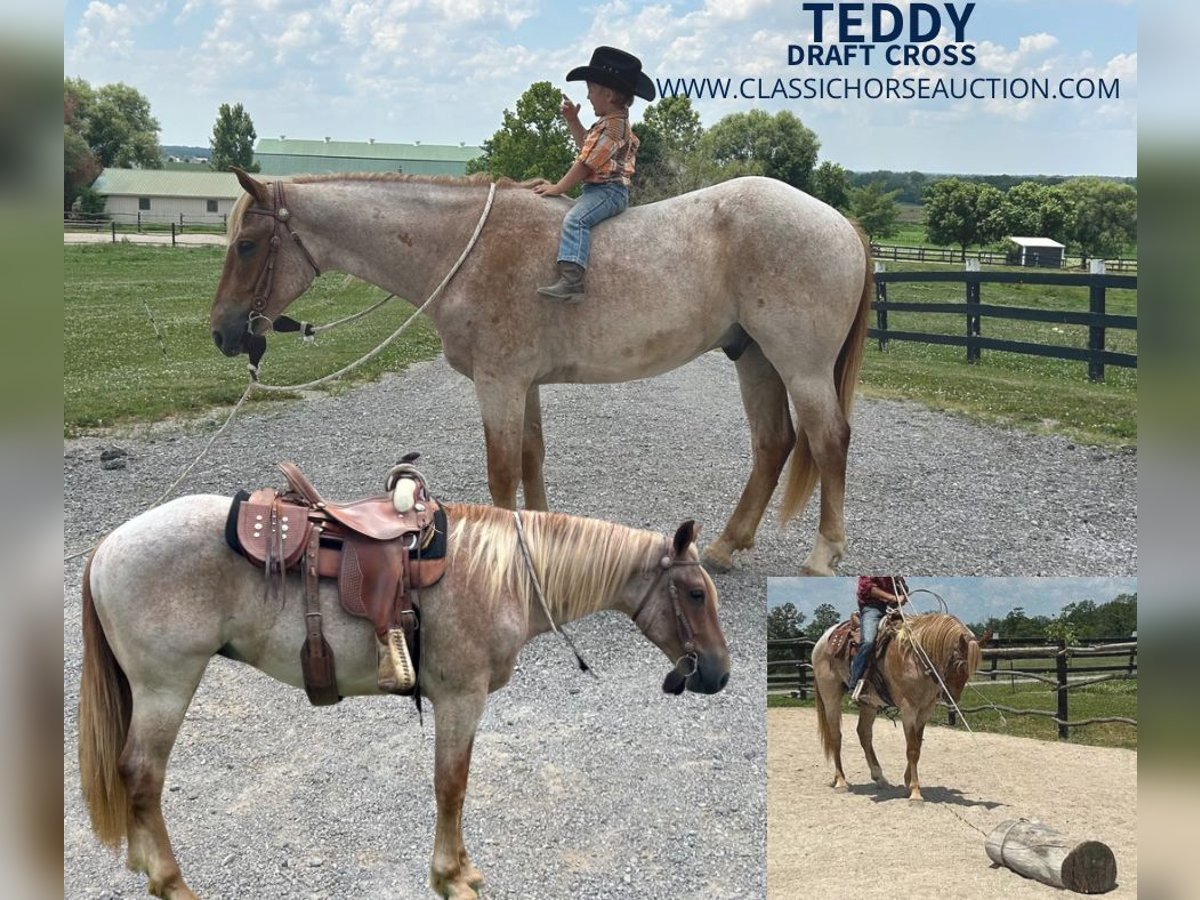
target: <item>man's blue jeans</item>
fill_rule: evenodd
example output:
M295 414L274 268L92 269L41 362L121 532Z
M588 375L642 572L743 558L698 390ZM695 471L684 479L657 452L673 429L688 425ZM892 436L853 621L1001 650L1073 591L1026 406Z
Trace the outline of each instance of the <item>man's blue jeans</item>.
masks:
M849 684L852 689L861 678L873 653L875 640L884 614L877 606L865 606L861 613L861 643L851 665Z
M560 246L557 258L558 262L570 262L586 268L590 251L590 230L596 224L625 210L628 204L629 188L618 183L590 184L585 183L580 197L564 218Z

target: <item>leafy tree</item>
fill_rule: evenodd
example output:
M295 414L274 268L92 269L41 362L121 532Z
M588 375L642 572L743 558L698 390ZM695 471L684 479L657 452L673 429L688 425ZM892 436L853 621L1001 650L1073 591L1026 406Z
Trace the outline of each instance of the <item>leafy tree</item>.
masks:
M841 621L841 617L834 606L828 603L824 603L817 606L813 612L813 617L806 630L808 637L816 640L830 627L837 624Z
M240 102L231 107L228 103L220 105L210 141L210 166L213 171L225 172L235 165L249 172L258 172L261 166L253 160L254 143L257 136L252 120Z
M719 181L740 175L757 174L778 179L803 190L808 190L820 145L816 135L793 114L785 110L772 116L760 109L726 116L705 133L700 142L700 148L712 181Z
M562 100L560 91L550 81L535 82L516 102L516 113L504 109L502 126L493 136L482 143L483 155L468 164L467 172L489 172L493 177L504 176L518 180L541 178L556 181L569 169L576 154L575 145L565 122L559 112Z
M850 197L850 212L872 240L895 233L898 208L895 201L898 191L884 192L882 182L875 182L864 187L852 190Z
M771 609L768 616L767 629L768 640L785 639L800 637L803 633L801 626L805 618L804 614L800 612L792 602L787 602Z
M152 116L148 99L133 87L120 83L101 86L95 91L93 101L89 104L82 134L102 166L128 168L162 168L162 158L157 136L160 129L158 121Z
M927 234L932 242L938 244L956 244L961 247L965 258L967 245L987 243L1000 236L1002 230L999 212L1004 197L997 188L987 185L951 178L936 183L929 189L926 202Z
M1047 237L1061 241L1065 236L1065 223L1068 210L1065 196L1060 188L1035 181L1024 181L1015 185L1006 192L999 209L999 236L1018 236Z
M632 198L639 203L651 202L694 189L702 185L697 149L703 132L698 114L693 109L689 97L678 96L664 98L646 108L642 121L633 129L640 140L633 183Z
M850 206L851 188L848 174L843 167L830 161L824 161L814 170L811 181L811 194L838 210L846 210Z
M1136 242L1137 206L1137 190L1128 185L1102 179L1088 178L1066 181L1060 189L1068 207L1065 225L1066 243L1076 248L1084 258L1118 255L1127 245Z

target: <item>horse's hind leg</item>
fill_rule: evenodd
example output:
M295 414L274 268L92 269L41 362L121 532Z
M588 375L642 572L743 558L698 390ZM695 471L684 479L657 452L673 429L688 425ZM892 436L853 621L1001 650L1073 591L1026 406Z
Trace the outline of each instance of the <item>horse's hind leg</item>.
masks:
M176 659L163 663L164 668L149 683L131 678L132 712L128 734L118 767L129 800L128 839L128 865L131 870L147 874L149 892L166 900L186 900L195 896L184 882L170 842L161 808L161 801L168 758L189 704L202 675L207 660L188 666L186 660Z
M873 726L877 714L875 709L868 704L863 704L860 708L857 729L857 733L870 769L871 776L876 785L880 787L888 787L888 783L882 772L881 767L873 746Z
M796 379L789 384L791 396L797 412L797 427L803 431L803 438L798 442L793 466L801 464L800 455L809 452L820 476L820 514L817 539L802 569L808 574L832 575L845 550L844 504L847 460L850 437L850 426L841 408L833 381L828 378Z
M544 478L544 446L539 389L537 385L533 385L529 388L526 398L522 446L522 481L525 509L547 511L548 506Z
M750 343L736 362L740 390L750 429L753 458L752 470L736 508L719 538L704 551L704 562L715 570L725 571L732 568L732 552L752 548L759 523L777 485L783 468L795 442L786 389L778 373L756 343Z
M905 785L910 791L909 802L918 802L923 800L918 777L918 763L922 747L923 739L924 723L919 720L919 714L917 710L908 704L902 704L902 720L906 743L907 766L905 772Z
M844 772L841 755L842 736L841 731L842 710L841 705L845 689L841 679L836 674L817 672L816 701L819 731L824 752L833 761L835 768L835 775L832 787L838 791L846 791L848 787ZM814 658L814 669L817 664Z

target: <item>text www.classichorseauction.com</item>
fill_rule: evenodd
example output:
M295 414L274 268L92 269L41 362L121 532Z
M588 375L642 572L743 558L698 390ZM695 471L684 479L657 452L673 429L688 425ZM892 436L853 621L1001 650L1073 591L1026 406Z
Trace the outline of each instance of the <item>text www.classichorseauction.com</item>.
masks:
M657 80L660 96L695 99L786 100L839 100L856 99L879 100L1060 100L1103 101L1120 99L1120 80L1116 78L1067 77L1056 79L1045 77L818 77L767 78L694 77L689 76ZM870 45L859 45L863 49L870 49Z

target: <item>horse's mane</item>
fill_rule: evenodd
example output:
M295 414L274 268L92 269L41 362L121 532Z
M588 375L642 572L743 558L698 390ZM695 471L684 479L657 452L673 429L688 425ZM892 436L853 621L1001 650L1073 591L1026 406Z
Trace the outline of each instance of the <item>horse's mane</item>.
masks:
M555 613L571 620L608 606L631 576L650 567L663 550L663 536L613 523L558 513L523 511L521 515L532 562L548 604ZM450 536L451 562L463 553L469 579L479 578L482 596L491 599L507 588L528 608L539 609L539 603L518 540L512 511L468 504L444 504L453 525Z
M898 635L899 646L905 651L920 658L913 645L919 645L939 672L945 674L959 647L959 638L966 637L969 649L967 662L968 676L978 670L982 657L975 636L962 622L953 616L943 613L933 612L906 617Z
M361 171L346 173L305 174L280 177L288 183L305 184L336 182L366 182L430 184L471 187L486 186L493 182L492 176L485 172L463 176L406 174L405 173ZM227 238L231 240L240 228L246 211L251 202L251 196L244 192L236 201L229 215L227 225ZM504 176L494 180L498 189L527 188L546 181L540 177L519 182Z

